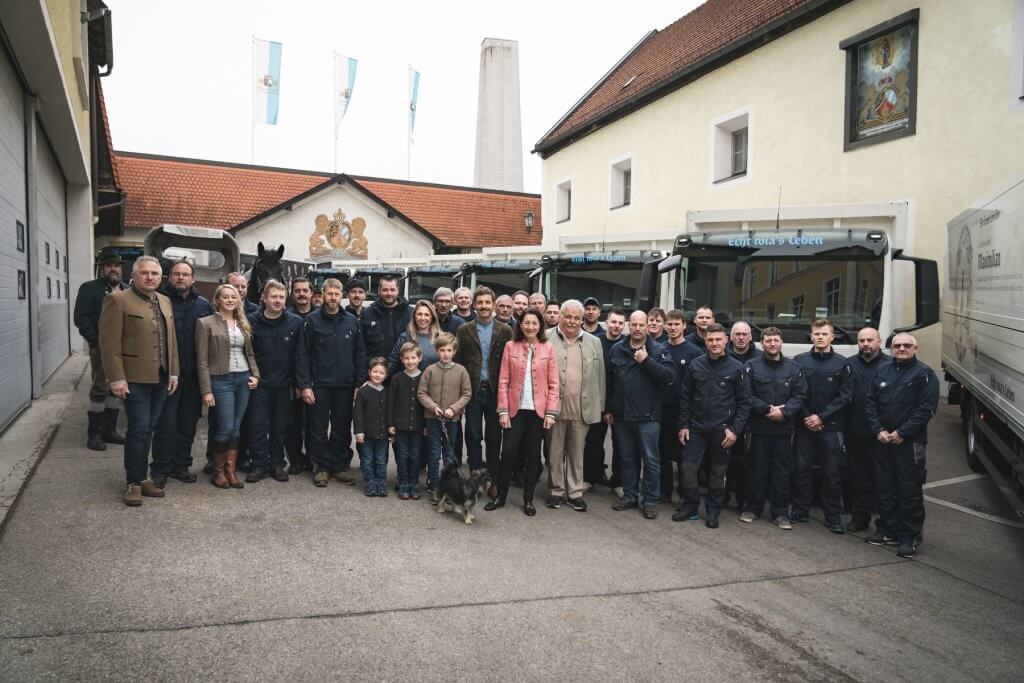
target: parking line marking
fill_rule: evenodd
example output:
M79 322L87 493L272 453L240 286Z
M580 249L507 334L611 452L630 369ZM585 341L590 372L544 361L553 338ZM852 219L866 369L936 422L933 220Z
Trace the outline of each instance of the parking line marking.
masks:
M938 505L962 512L995 523L1020 529L1024 529L1024 523L1017 522L978 511L953 503L925 495L924 500Z
M984 473L973 473L967 475L926 483L922 488L926 490L927 489L970 481L988 477L988 475Z

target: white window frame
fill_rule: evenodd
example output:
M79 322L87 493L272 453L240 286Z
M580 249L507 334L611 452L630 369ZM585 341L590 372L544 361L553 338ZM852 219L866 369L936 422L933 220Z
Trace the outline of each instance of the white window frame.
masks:
M627 154L616 158L609 161L609 210L618 210L627 208L632 205L633 193L633 175L632 154ZM627 172L629 176L629 196L625 198L625 188L624 177Z
M566 223L572 220L572 179L568 178L555 184L555 223Z
M842 276L836 276L822 281L822 301L824 306L828 312L827 316L831 317L836 315L842 303ZM835 282L835 290L834 290L836 305L834 311L829 299L830 294L829 285Z
M753 150L755 137L754 120L751 107L747 106L718 117L710 123L710 183L712 187L719 187L747 182L751 181L754 157ZM746 170L739 174L732 174L733 152L733 133L746 128Z
M802 292L790 298L790 313L796 318L802 318L804 310L806 307L806 297L804 292ZM799 299L799 311L793 310L797 308L796 303Z

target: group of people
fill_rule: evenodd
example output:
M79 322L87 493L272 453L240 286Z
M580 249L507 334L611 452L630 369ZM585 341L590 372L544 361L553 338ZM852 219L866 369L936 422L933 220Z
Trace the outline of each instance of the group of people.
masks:
M699 520L703 487L704 523L713 530L732 495L742 522L752 523L765 512L781 530L809 520L814 465L820 468L819 494L826 527L834 533L868 530L878 512L873 544L898 546L899 555L912 558L922 538L927 424L937 408L939 383L933 371L916 359L917 343L909 333L893 336L891 357L883 355L878 330L866 327L857 333L858 354L848 359L832 350L835 326L825 319L811 324L812 349L787 359L780 327L761 327L757 349L750 324L735 320L726 331L709 306L696 310L692 335L680 310L604 311L597 298L552 302L539 292L497 297L489 287L437 289L432 298L411 305L400 296L396 278L380 277L375 302L366 305L366 286L360 279L323 281L321 305L313 306L310 281L266 282L259 306L246 300L247 282L236 272L217 288L212 304L197 293L191 263L174 262L163 286L160 261L141 256L125 290L116 258L100 263L100 277L82 286L75 320L90 346L93 374L89 419L89 447L123 442L127 484L123 502L133 506L165 494L167 478L194 482L191 450L202 405L209 407L208 471L215 486L241 488L240 460L249 462L246 483L312 471L314 484L325 488L332 479L352 486L353 435L366 496L387 496L388 453L394 449L399 499L419 500L422 469L430 501L436 505L440 464L467 461L472 471L486 468L490 511L505 507L513 483L522 487L524 514L535 516L534 491L547 464L548 507L587 511L584 493L603 484L619 495L614 510L638 509L650 520L678 488L675 522ZM121 438L114 429L120 402L128 414L128 434ZM844 482L852 492L852 520L842 525ZM607 470L605 442L612 430L611 476Z

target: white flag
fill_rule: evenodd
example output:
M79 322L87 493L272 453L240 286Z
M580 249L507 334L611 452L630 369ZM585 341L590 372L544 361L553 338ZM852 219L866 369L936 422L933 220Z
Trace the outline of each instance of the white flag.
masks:
M269 125L276 125L278 116L281 66L282 44L277 42L253 39L253 72L252 76L253 114L253 121Z
M336 135L347 110L353 93L358 60L335 53L334 101L335 105L335 131Z
M409 137L410 143L413 139L418 95L418 88L420 77L420 73L412 68L410 64L409 71Z

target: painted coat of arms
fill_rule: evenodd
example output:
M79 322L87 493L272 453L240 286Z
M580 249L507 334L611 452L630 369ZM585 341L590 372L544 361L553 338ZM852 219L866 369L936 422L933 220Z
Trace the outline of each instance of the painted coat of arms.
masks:
M912 41L916 25L906 25L860 45L857 49L857 81L855 94L857 98L857 112L855 128L856 139L861 140L883 133L910 127L910 88Z
M309 257L314 258L329 257L343 259L360 259L364 260L368 258L368 241L365 235L366 225L365 219L358 217L348 220L342 210L338 209L330 220L326 214L318 214L314 220L314 230L309 239Z

